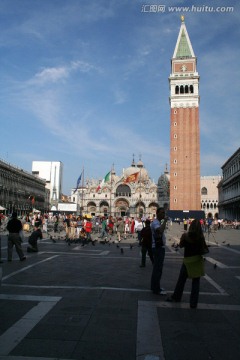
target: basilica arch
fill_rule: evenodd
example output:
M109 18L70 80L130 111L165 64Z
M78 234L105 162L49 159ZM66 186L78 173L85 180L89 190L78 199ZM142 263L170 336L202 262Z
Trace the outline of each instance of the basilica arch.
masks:
M88 203L87 206L87 213L92 214L90 215L94 215L96 214L96 210L97 206L96 208L96 203L92 201Z
M99 211L101 215L108 216L109 212L109 204L108 202L104 200L105 201L101 201L99 205Z
M115 201L115 216L119 217L128 216L129 212L129 203L126 199L122 198L120 198Z
M145 209L146 209L145 205L142 201L138 201L135 206L135 210L136 214L138 217L142 218L145 213Z
M116 197L120 197L122 196L127 197L131 197L131 189L128 185L122 184L120 185L116 188Z
M153 203L150 203L148 208L149 214L150 217L152 218L156 216L156 211L159 206L156 202L151 202Z

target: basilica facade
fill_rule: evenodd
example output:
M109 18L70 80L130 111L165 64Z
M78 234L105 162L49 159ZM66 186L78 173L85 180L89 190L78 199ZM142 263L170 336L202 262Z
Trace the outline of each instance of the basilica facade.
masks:
M72 188L71 197L71 202L77 203L79 214L89 214L93 216L109 216L120 217L120 216L153 218L156 214L156 210L159 206L163 206L167 209L169 206L169 182L167 178L168 172L166 171L159 179L157 184L152 181L141 159L136 164L133 158L131 166L124 169L122 175L117 175L114 169L111 170L109 179L100 186L100 181L96 179L88 179L85 184L79 187L76 191Z

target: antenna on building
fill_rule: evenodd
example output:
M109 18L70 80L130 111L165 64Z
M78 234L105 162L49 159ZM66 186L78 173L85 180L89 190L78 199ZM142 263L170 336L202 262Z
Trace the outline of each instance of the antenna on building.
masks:
M165 166L165 170L164 173L167 174L169 173L168 168L168 164L166 162Z
M53 188L52 199L54 202L57 198L56 185L56 167L55 165L54 174L54 181Z
M135 161L134 156L135 156L133 152L133 154L132 167L135 167Z

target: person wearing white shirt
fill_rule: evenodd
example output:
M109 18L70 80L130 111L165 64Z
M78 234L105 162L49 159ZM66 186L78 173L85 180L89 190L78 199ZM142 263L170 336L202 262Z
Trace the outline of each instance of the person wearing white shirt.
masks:
M165 212L164 208L158 208L156 213L156 217L151 224L152 236L152 245L153 257L154 261L151 279L151 289L154 294L159 295L164 295L166 294L162 288L160 287L160 283L161 279L163 266L165 255L165 251L166 237L164 231L165 230L168 218L165 216Z

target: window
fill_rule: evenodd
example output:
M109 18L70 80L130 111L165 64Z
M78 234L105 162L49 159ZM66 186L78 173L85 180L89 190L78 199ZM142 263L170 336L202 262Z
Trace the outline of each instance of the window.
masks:
M177 134L174 134L174 138L176 139L177 138Z
M207 195L208 193L206 186L205 188L204 186L201 190L201 195Z
M174 151L177 151L177 147L174 147Z
M124 196L131 197L131 190L129 186L125 185L119 185L116 190L116 194L117 198L119 196Z

